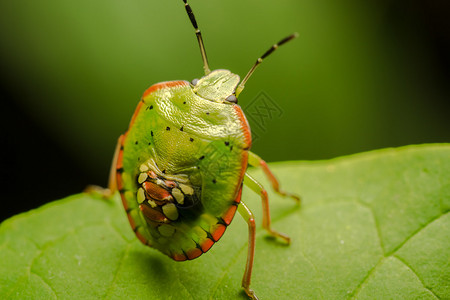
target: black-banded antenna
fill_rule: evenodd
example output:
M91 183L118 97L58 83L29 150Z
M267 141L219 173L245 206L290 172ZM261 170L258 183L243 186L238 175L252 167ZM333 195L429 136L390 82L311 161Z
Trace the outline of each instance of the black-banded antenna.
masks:
M199 45L203 62L204 72L205 70L205 75L209 74L210 72L208 61L205 49L204 44L201 33L198 27L195 17L191 8L187 2L187 0L182 0L185 4L185 8L191 22L195 30L196 35Z
M269 49L260 57L257 60L250 70L238 86L235 93L237 97L240 93L241 93L245 86L245 84L258 66L262 63L263 60L273 52L280 46L297 37L298 37L298 33L294 33L289 36L286 37L275 44Z

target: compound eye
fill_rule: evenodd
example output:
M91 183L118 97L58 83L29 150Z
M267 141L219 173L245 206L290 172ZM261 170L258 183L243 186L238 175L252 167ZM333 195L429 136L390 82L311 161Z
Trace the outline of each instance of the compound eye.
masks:
M237 97L233 94L229 96L225 99L225 100L232 103L237 103Z
M193 79L191 82L192 85L195 86L196 86L199 80L200 79Z

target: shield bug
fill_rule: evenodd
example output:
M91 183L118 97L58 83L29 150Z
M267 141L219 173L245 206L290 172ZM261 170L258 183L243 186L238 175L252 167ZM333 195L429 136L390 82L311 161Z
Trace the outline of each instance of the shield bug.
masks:
M290 35L274 45L259 58L241 82L239 76L223 69L210 71L202 36L193 13L187 1L183 0L187 14L195 30L201 53L205 75L192 81L173 81L157 83L145 91L134 113L127 131L119 138L111 170L109 187L111 192L118 190L132 228L140 241L144 244L157 249L177 261L192 260L206 252L219 240L238 210L248 224L248 255L242 285L248 296L257 299L250 286L255 246L255 217L241 198L243 184L261 196L263 208L263 227L272 235L289 242L288 236L271 229L268 196L263 186L246 172L248 165L262 168L277 194L291 197L299 201L299 197L280 190L278 182L263 159L250 151L251 143L250 127L242 110L237 104L237 99L249 77L263 60L280 46L296 37L296 34Z

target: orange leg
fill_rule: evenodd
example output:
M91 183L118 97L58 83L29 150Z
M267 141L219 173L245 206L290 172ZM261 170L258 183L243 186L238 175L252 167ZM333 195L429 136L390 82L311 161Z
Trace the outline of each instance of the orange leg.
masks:
M263 214L263 228L267 230L272 236L278 237L284 239L288 243L290 243L290 238L286 235L282 233L276 231L271 228L271 222L269 205L267 192L262 185L248 174L246 172L244 179L244 184L254 191L260 195L262 200Z
M249 235L248 246L248 250L246 266L244 274L242 281L242 286L248 296L252 299L258 299L252 289L250 289L251 278L255 251L255 241L256 231L254 215L250 210L245 204L245 203L241 201L238 207L238 210L240 214L248 224L248 231Z
M282 190L280 190L279 183L278 181L271 171L267 165L267 163L256 154L250 151L249 150L249 155L248 164L255 167L261 167L263 171L268 178L271 183L272 187L279 195L284 196L290 197L294 199L298 202L300 202L300 197L297 195L286 192Z

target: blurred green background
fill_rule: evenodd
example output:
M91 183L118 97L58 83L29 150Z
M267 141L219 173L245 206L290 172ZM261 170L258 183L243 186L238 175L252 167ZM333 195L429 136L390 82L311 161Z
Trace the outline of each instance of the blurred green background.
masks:
M258 118L248 118L257 135L253 150L269 161L324 159L379 148L429 142L450 142L450 11L448 1L396 1L320 0L316 1L192 0L191 4L203 34L211 68L226 68L243 77L257 58L272 44L288 34L298 31L299 38L282 47L264 62L249 81L239 100L244 110L263 92L279 111L261 122ZM156 82L181 79L191 80L202 75L203 69L195 35L181 0L168 1L140 0L127 1L105 0L89 1L20 0L0 2L0 53L3 142L5 167L2 173L4 208L1 218L80 191L88 184L106 185L111 160L117 137L124 132L143 91Z

